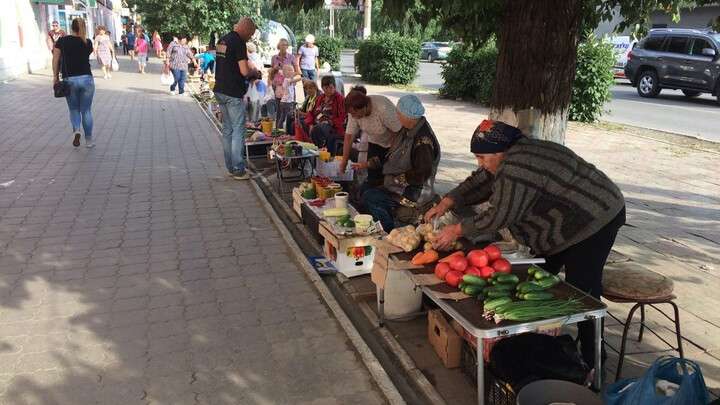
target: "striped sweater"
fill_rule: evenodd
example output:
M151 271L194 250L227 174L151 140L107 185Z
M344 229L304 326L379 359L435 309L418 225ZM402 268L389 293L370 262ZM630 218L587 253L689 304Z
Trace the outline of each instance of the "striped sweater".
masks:
M508 228L517 240L533 249L536 254L549 255L557 253L591 236L612 220L624 206L624 199L620 190L605 174L564 146L553 142L522 138L508 150L495 175L480 168L448 194L458 208L488 201L490 206L488 210L473 217L464 219L462 223L463 235L470 235Z

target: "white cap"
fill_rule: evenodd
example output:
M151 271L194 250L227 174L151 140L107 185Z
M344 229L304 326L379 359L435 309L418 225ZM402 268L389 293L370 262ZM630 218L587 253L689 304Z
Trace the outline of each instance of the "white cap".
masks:
M315 41L315 36L311 34L308 34L305 38L305 42L308 43L314 43Z

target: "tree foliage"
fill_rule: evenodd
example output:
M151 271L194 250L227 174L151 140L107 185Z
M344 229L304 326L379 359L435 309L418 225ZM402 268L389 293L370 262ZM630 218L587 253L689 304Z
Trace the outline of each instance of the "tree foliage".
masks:
M572 98L569 113L569 119L574 121L593 122L599 118L603 111L605 103L611 99L610 89L614 82L612 68L615 63L615 55L612 44L589 34L586 40L578 46L576 72L572 92Z
M384 32L373 36L360 44L356 59L358 70L364 80L370 83L385 84L410 84L415 78L419 62L420 50L420 42L410 37L405 37L393 32Z
M142 25L152 30L167 33L195 35L205 35L215 32L224 33L230 31L234 22L243 16L250 16L257 17L257 12L263 0L127 0L128 6L136 7L136 11L142 15L143 19Z

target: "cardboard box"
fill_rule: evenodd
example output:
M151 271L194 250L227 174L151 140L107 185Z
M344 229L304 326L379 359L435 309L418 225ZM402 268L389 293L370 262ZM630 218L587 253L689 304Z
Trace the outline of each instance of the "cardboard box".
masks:
M292 194L293 200L293 209L300 218L302 219L302 206L306 201L302 196L300 192L299 188L293 188Z
M428 312L428 338L436 353L440 358L446 368L456 368L460 366L461 360L461 352L463 340L449 324L441 310L433 310Z
M325 256L332 260L336 268L348 278L370 273L372 269L375 255L375 249L373 243L377 236L349 236L335 235L332 228L332 225L324 221L320 221L319 226L319 233L324 239L324 252Z

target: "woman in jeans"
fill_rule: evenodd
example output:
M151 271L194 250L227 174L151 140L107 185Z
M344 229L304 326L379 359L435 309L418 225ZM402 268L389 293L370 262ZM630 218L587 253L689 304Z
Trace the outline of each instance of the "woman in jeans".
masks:
M72 22L71 27L72 33L61 38L57 41L53 50L53 66L54 84L59 82L61 72L69 87L69 92L66 97L70 115L70 119L73 130L73 146L78 147L80 143L80 130L81 124L84 131L86 147L90 148L94 146L92 135L93 120L91 110L92 102L95 90L94 80L91 71L89 58L93 50L92 41L86 38L86 22L81 18L75 18Z

